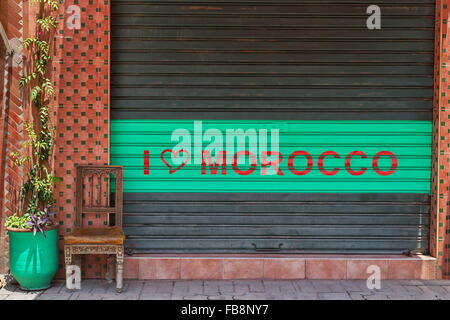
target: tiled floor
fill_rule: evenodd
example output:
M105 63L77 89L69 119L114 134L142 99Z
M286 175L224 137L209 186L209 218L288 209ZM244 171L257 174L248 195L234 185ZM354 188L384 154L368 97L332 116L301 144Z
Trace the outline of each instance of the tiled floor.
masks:
M381 282L381 289L368 289L365 280L225 280L215 281L151 280L147 281L131 280L125 281L123 293L119 294L115 292L115 283L109 283L104 280L83 280L81 290L67 291L64 281L55 281L51 288L44 291L34 292L24 292L17 285L9 284L0 290L0 300L131 300L286 300L450 300L450 280L385 280Z

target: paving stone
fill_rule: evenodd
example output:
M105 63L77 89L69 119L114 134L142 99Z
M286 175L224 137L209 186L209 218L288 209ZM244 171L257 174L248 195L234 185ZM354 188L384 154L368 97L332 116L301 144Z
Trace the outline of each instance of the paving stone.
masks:
M318 300L319 298L317 293L297 293L295 296L297 300Z
M152 280L154 281L147 281L145 282L140 290L141 293L147 293L145 294L152 293L167 293L172 294L174 287L174 282L172 281L156 280Z
M316 280L312 282L313 286L316 290L316 292L329 293L334 293L345 292L345 290L343 286L338 281L322 280Z
M446 289L447 293L450 293L450 285L443 285L440 287L444 288L445 291ZM1 295L1 291L0 293Z
M262 280L245 280L241 282L249 286L249 291L252 292L265 292L265 291Z
M389 300L411 300L411 296L404 294L389 294L387 295Z
M125 293L123 292L119 294L124 300L136 300L140 299L140 298L142 295L142 293Z
M248 284L245 283L238 280L234 280L232 281L234 288L234 293L241 294L245 293L245 294L250 292L250 288L249 288Z
M102 300L124 300L122 296L118 295L106 294L105 296L104 294Z
M281 287L279 281L275 280L263 280L263 285L265 289L265 292L279 294L281 294ZM293 286L294 286L292 283L290 284Z
M141 292L144 293L156 293L156 290L158 286L159 282L160 281L152 280L147 280L149 281L145 281L144 285Z
M62 291L64 291L65 287L65 281L54 281L53 283L52 281L51 287L45 290L45 293L48 294L57 294L61 292Z
M0 294L10 294L19 290L19 286L17 285L13 285L9 283L7 285L2 287L0 290Z
M98 284L91 289L90 293L95 294L105 294L108 292L110 292L116 289L116 282L108 283L108 281L105 281Z
M234 301L235 300L287 300L285 299L289 300L291 299L288 299L284 296L282 296L274 294L258 292L253 292L255 293L249 293L239 296L233 296ZM295 297L290 298L295 300Z
M365 280L340 280L339 282L342 287L343 287L345 291L350 292L366 292L371 290L367 287L367 281Z
M90 293L93 288L101 284L101 281L99 280L82 280L80 284L80 287L82 288L76 290L77 292L86 293Z
M6 300L9 295L10 294L0 294L0 300Z
M37 297L36 300L69 300L71 296L71 294L65 293L58 293L60 294L53 293L49 293L45 292L45 294L42 294Z
M202 295L188 295L183 297L183 300L208 300L208 296Z
M174 282L173 293L175 295L180 295L187 294L189 291L189 285L188 281L176 281Z
M309 280L315 287L318 286L334 286L338 284L340 285L342 283L338 280L322 280L318 279L320 280Z
M391 293L390 291L386 291L380 290L374 289L376 290L370 290L365 292L361 292L364 296L369 295L386 295L386 296L390 293Z
M279 282L279 287L282 294L290 294L294 295L299 292L295 285L294 285L292 281L286 281L282 280L280 281Z
M33 295L37 295L41 294L45 292L45 290L23 290L19 288L14 294L24 294Z
M139 300L171 300L172 298L172 294L170 293L155 293L153 294L141 294L141 297L140 295Z
M143 281L128 281L124 284L123 293L131 295L138 295L142 292L145 282ZM111 286L113 287L111 291L115 290L115 286Z
M424 282L421 280L398 280L400 285L409 286L415 286L424 285Z
M300 291L294 287L295 286L291 284L290 286L285 285L273 286L265 287L265 292L272 294L285 295L287 294L294 295L296 294Z
M317 290L313 285L311 280L295 280L293 282L297 288L297 289L299 292L310 293L316 293L317 291Z
M422 295L423 293L423 292L419 287L415 286L411 286L407 285L409 286L402 286L405 288L409 295L413 296Z
M205 294L208 292L215 292L215 287L219 288L218 289L218 292L223 293L232 293L234 292L234 288L232 280L207 280L209 281L204 281L204 289ZM207 286L212 288L210 289L211 288L206 288Z
M364 296L365 300L389 300L389 299L387 295L379 294L374 294L370 295L366 295Z
M420 295L416 295L411 297L410 300L441 300L438 297L438 296L431 294L424 294Z
M279 296L275 295L272 295L273 298L269 300L298 300L298 299L296 295L297 294L286 294L284 295Z
M405 286L403 286L395 284L396 285L389 284L389 286L385 285L383 286L382 284L382 291L386 293L392 294L409 295L409 293Z
M450 286L450 280L420 280L425 284L423 285L432 286Z
M28 294L11 294L5 299L8 300L37 300L35 299L39 296L38 295Z
M364 293L358 292L350 292L348 293L351 299L354 300L366 300L363 294Z
M218 283L220 293L234 293L234 289L233 282L229 280L219 280L221 281L217 281L217 285Z
M231 295L220 295L218 296L208 296L207 299L210 300L233 300L233 296Z
M110 284L107 288L106 293L103 294L114 294L118 293L117 290L116 283L114 283ZM124 283L122 290L122 294L123 293L127 291L127 287Z
M419 288L426 294L442 295L446 295L447 294L447 290L440 286L431 286L425 285L427 286L416 286Z
M351 300L350 296L346 293L342 293L342 292L338 293L337 292L335 293L318 293L319 299L328 300Z
M208 281L204 281L203 288L203 293L206 295L210 295L219 294L220 292L219 287L216 283Z
M105 296L104 295L94 294L89 293L77 292L78 293L74 293L70 296L69 300L103 300L101 299Z
M381 280L380 285L380 289L374 289L372 290L383 291L390 291L391 286L402 286L398 284L392 284L384 280Z
M101 300L137 300L139 299L139 295L136 294L128 295L121 293L117 293L115 294L108 294L102 295L103 299Z
M189 287L188 294L191 295L198 295L203 294L203 281L197 280L193 281L190 281L189 283Z
M188 288L190 283L192 282L188 280L176 280L174 281L173 282L174 288ZM147 282L146 280L146 286L147 284L148 280Z

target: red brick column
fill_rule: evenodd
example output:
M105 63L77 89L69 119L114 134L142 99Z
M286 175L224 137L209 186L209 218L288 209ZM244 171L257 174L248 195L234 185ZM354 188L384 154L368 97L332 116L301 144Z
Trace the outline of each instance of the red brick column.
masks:
M450 237L448 220L450 217L448 208L449 204L449 179L450 141L449 137L450 129L450 88L448 83L450 79L449 50L449 46L450 26L448 22L450 12L449 10L450 0L437 0L436 7L435 70L435 86L434 101L433 124L433 159L432 182L432 202L430 230L430 241L431 255L438 258L437 277L448 279L450 278Z
M22 94L19 88L19 80L22 74L22 47L23 29L22 25L23 9L23 1L19 0L2 0L0 3L0 20L6 31L10 43L14 50L13 56L9 57L5 55L5 48L2 41L0 48L0 141L0 274L7 272L9 268L8 257L8 246L7 239L4 227L5 214L10 215L18 210L17 206L20 193L20 189L22 178L22 174L18 168L11 162L11 152L21 152L23 143L22 130L23 119L22 102Z
M56 130L55 175L62 178L55 191L57 215L60 225L59 231L60 265L58 276L64 276L63 243L63 237L73 229L75 216L75 166L79 164L86 165L91 164L101 165L109 163L109 1L102 0L84 1L65 0L64 4L60 4L59 20L59 29L56 36L55 43L54 75L57 96L54 108L56 115ZM83 263L83 278L91 278L104 277L106 266L106 260L104 256L85 256ZM83 219L84 223L90 225L106 225L106 216L94 214Z

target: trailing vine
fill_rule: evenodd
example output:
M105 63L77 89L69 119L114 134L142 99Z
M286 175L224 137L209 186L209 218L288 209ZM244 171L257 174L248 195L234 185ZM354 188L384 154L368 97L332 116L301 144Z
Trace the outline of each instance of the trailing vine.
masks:
M23 124L26 135L24 143L24 154L12 153L15 165L22 166L26 172L21 190L21 212L24 218L31 221L36 217L42 217L48 215L49 208L56 202L53 196L54 185L59 179L52 175L51 160L55 140L54 135L55 128L52 123L49 104L54 95L54 89L49 75L51 71L51 63L50 40L58 25L57 19L50 13L59 9L58 1L54 0L33 0L32 2L38 2L40 6L40 11L43 15L47 12L48 16L39 16L36 21L37 32L35 37L26 38L23 42L23 46L30 52L33 64L32 71L20 79L19 84L21 88L29 88L31 102L35 109L36 121L27 121Z

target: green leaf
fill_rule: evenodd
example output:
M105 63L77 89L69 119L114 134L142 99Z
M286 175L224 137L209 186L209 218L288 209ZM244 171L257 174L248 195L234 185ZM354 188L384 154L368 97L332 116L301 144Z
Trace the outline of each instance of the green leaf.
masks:
M37 86L36 86L32 89L31 94L32 101L33 100L37 100L39 97L41 90L42 90L41 87Z

